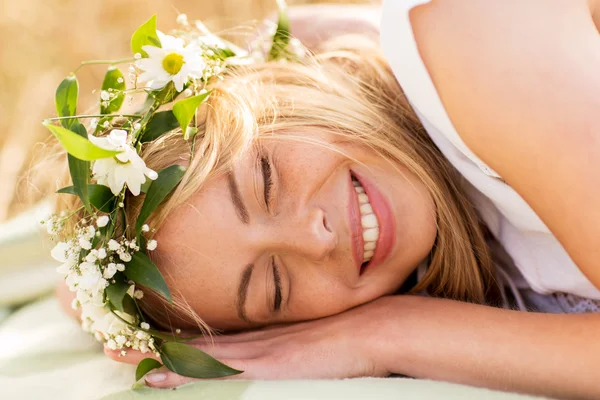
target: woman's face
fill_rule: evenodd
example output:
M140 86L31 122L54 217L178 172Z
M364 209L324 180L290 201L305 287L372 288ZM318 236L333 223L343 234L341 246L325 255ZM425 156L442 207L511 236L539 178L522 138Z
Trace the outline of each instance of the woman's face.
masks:
M422 183L403 166L391 164L370 149L348 144L333 144L336 150L293 140L265 141L243 155L228 174L211 179L183 205L171 213L156 235L159 245L155 253L157 263L173 293L181 295L201 318L213 328L228 330L246 329L271 324L313 319L331 315L395 292L431 250L436 236L436 220L433 202ZM321 134L302 135L306 138L325 140L332 145L335 137Z

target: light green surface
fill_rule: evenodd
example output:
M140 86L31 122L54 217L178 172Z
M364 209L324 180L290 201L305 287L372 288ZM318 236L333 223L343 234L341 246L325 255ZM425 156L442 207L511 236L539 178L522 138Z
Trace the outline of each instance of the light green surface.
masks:
M203 381L183 386L175 390L158 390L145 387L132 390L136 367L115 362L103 355L101 345L83 332L77 323L62 312L55 297L48 297L35 301L52 289L56 281L55 264L48 262L47 251L36 226L41 217L29 215L8 225L0 225L0 400L42 399L79 400L104 398L109 400L132 399L158 399L289 400L420 399L479 399L502 400L527 399L531 397L509 394L445 383L400 378L305 381ZM31 303L11 313L8 305L14 307L27 301Z

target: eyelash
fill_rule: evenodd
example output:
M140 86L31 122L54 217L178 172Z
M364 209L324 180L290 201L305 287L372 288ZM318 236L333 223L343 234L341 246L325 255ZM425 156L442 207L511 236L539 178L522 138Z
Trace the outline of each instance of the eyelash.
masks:
M275 312L279 311L281 307L282 300L281 285L281 279L278 268L275 262L275 258L273 256L271 259L271 266L273 271L273 275L275 286L274 309Z
M264 200L268 211L270 208L269 206L271 202L271 195L273 183L273 176L272 167L270 162L268 158L264 156L261 156L260 160L263 177L264 187Z

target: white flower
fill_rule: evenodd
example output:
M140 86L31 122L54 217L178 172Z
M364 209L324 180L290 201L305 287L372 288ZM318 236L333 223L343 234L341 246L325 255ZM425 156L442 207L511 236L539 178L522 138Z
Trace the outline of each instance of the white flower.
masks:
M127 143L127 132L119 129L113 129L107 137L96 137L92 135L88 136L89 140L97 146L108 150L121 151L114 157L103 158L95 161L92 172L98 183L109 187L114 195L118 195L126 183L129 190L135 196L139 195L141 190L141 185L146 181L146 177L154 181L158 176L156 172L146 167L145 163L130 144Z
M79 240L79 244L81 247L82 248L86 250L90 250L91 248L91 242L85 238L81 237Z
M117 271L116 264L114 263L109 263L105 269L103 275L103 276L105 279L109 279L113 278L113 277Z
M130 254L124 251L118 251L119 258L124 262L128 262L131 261L132 257Z
M87 239L92 239L95 235L96 232L94 227L90 225L83 231L82 236Z
M106 258L107 254L105 249L104 248L100 248L97 252L97 258L101 260L105 258Z
M150 229L148 224L146 224L142 225L142 229L141 227L142 232L149 232Z
M157 247L157 241L153 239L151 240L149 240L147 244L147 249L151 251L156 249Z
M117 271L123 272L125 269L125 265L121 263L117 263L116 265Z
M108 246L109 250L114 251L119 250L121 246L120 245L116 240L112 239L110 239L108 243Z
M100 96L102 100L106 101L110 100L110 98L109 94L106 90L102 90Z
M179 24L184 26L188 26L189 25L188 18L186 14L182 13L177 16L176 21Z
M150 86L153 89L159 89L163 87L172 80L178 93L182 91L185 84L190 77L197 79L201 77L206 65L201 54L202 50L195 44L189 44L185 47L183 39L163 34L162 32L157 31L162 46L161 48L147 45L142 47L149 57L137 61L137 66L144 72L140 75L139 79L147 82L151 81Z
M148 323L144 322L143 321L140 325L141 328L145 330L146 330L150 329L150 325Z
M57 261L62 263L66 263L69 259L68 254L69 248L70 250L70 245L64 242L60 242L56 244L56 245L51 251L51 256Z
M142 290L135 290L134 293L134 298L139 300L142 299L144 294Z
M98 217L96 221L98 227L104 227L108 224L109 220L109 217L105 215Z

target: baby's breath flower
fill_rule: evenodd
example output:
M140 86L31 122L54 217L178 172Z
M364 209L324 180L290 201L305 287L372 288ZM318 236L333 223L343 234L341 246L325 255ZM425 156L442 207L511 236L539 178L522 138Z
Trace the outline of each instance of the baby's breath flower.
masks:
M91 248L91 242L87 239L82 237L82 238L79 239L79 244L82 248L86 250L90 250Z
M116 265L117 271L123 272L125 269L125 265L121 263L117 263Z
M139 300L142 299L144 294L142 290L135 290L134 293L134 298Z
M117 271L116 264L114 263L109 263L105 268L103 273L103 277L106 279L110 279L115 275Z
M105 227L109 222L109 217L105 215L98 217L96 221L98 227Z
M118 254L120 259L124 262L128 262L131 261L132 257L128 252L124 251L118 251L117 254Z
M142 55L139 53L135 53L134 57L137 61L138 60L142 58Z
M108 91L104 90L103 89L100 96L102 100L106 101L110 100L110 96Z
M151 240L149 240L147 244L147 249L151 251L155 250L157 247L157 241L153 239Z
M148 232L150 229L148 224L146 224L142 225L142 229L141 227L142 232Z
M106 249L104 248L99 248L97 252L97 258L101 260L105 258L106 258L107 254Z
M92 118L90 121L90 128L93 130L95 130L97 127L99 120L96 118Z
M145 330L146 330L150 329L150 325L148 323L144 322L143 321L140 325L141 328Z
M115 240L114 239L110 239L108 243L108 246L109 250L114 251L116 251L120 249L121 247L119 243Z
M187 26L189 25L188 18L186 14L182 13L177 16L176 21L179 24L183 26Z

